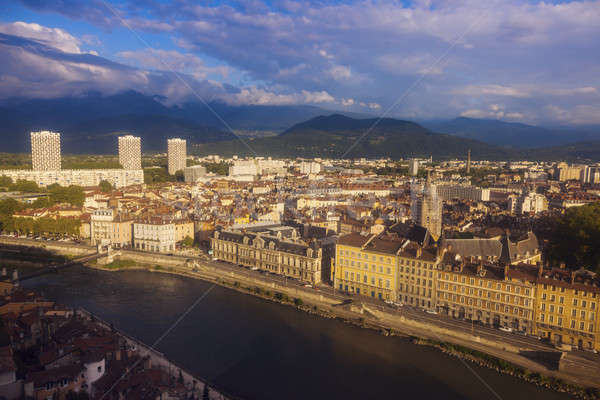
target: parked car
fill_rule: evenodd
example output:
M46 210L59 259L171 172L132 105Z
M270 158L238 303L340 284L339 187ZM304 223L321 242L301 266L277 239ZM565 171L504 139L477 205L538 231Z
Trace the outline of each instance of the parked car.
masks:
M504 332L513 332L513 329L510 327L507 326L503 326L498 329Z
M425 312L429 314L437 315L438 313L437 311L433 310L426 310Z

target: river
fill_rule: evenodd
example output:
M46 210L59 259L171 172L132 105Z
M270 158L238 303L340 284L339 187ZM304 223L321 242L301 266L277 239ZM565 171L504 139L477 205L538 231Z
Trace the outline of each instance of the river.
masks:
M324 319L284 306L190 278L145 271L106 272L77 266L56 274L51 274L25 281L24 286L40 290L48 298L73 307L83 307L148 344L152 344L201 296L208 290L206 295L157 346L158 350L189 371L214 383L229 393L247 399L431 399L565 399L569 396L542 389L509 376L470 364L471 371L459 360L428 347L414 345L404 338L382 336L375 332L351 326L339 321Z

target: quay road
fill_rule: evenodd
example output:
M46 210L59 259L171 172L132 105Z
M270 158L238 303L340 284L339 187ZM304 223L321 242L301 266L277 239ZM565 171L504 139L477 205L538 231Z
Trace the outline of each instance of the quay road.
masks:
M304 283L291 278L288 278L262 271L257 271L234 264L209 259L205 256L201 257L195 256L165 255L160 256L168 256L184 260L189 259L223 271L225 277L232 273L252 279L256 279L268 283L274 283L310 293L316 293L333 300L342 303L351 301L359 307L361 302L369 308L400 316L416 321L430 324L443 328L459 332L468 333L485 339L499 341L515 347L526 349L531 351L550 352L557 351L554 347L533 337L514 333L504 332L494 328L480 325L439 314L430 314L416 308L405 305L400 307L389 305L380 300L367 297L351 295L337 290L331 286L323 284L316 287L306 287ZM571 351L579 363L600 364L600 355L582 351ZM82 250L95 251L95 247L71 242L49 242L53 245L68 248L76 247ZM16 240L23 245L39 246L42 241L22 238L9 238L13 245ZM125 251L143 254L147 253L132 249L126 247ZM86 262L85 258L73 262Z

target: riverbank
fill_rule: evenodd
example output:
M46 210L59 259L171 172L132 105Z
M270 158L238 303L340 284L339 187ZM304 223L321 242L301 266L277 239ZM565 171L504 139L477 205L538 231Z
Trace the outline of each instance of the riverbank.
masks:
M510 363L526 370L562 384L561 380L571 382L582 388L590 386L598 387L597 374L579 375L567 373L563 370L549 369L537 362L520 354L521 348L517 345L475 335L465 330L461 331L432 324L423 317L412 315L393 315L372 305L358 303L341 305L341 296L305 288L300 285L285 284L283 279L273 276L262 275L233 266L219 265L200 259L137 252L124 250L115 255L115 262L107 265L87 265L91 267L108 271L127 270L142 270L180 275L212 283L267 300L286 304L325 318L341 320L348 324L373 329L385 335L412 336L435 342L445 343L470 349ZM63 251L67 252L71 249L65 247Z
M163 267L138 263L130 260L117 260L113 263L105 265L88 265L88 267L106 271L139 270L172 274L204 280L236 291L295 308L301 311L324 318L335 319L361 328L374 330L385 336L399 336L411 339L414 344L431 347L444 353L476 365L494 370L499 373L515 377L529 383L561 393L566 393L576 398L584 400L600 399L600 391L594 387L587 387L567 382L565 379L540 372L544 368L532 368L532 363L521 365L513 362L514 358L497 356L498 352L494 354L490 351L476 349L468 345L442 340L415 333L409 330L391 326L374 319L370 313L359 314L350 307L335 307L324 302L305 300L302 295L291 296L282 290L264 288L264 285L248 285L238 280L220 277L209 279L199 276L199 272L183 271L173 267Z

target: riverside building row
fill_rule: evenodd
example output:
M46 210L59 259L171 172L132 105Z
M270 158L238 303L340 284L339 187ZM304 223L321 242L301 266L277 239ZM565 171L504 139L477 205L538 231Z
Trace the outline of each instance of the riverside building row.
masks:
M214 258L220 260L288 277L315 284L321 283L322 273L323 249L313 240L308 243L301 239L294 227L280 226L273 226L260 229L230 229L215 232L214 237L210 240Z
M390 230L380 234L364 235L353 233L340 237L336 246L332 280L336 289L353 294L409 305L490 326L505 327L545 338L555 344L590 349L600 350L600 319L597 314L600 303L600 280L596 274L585 270L569 271L563 268L546 269L541 265L541 253L532 248L538 244L531 233L525 240L514 242L505 237L477 243L478 239L463 239L473 240L471 252L466 251L467 246L456 241L440 241L438 245L425 242L420 243ZM490 256L482 256L476 251L483 246L490 250Z

